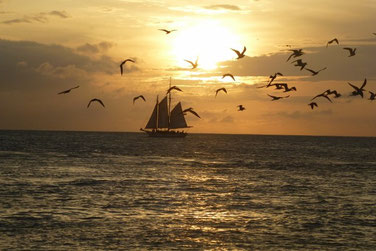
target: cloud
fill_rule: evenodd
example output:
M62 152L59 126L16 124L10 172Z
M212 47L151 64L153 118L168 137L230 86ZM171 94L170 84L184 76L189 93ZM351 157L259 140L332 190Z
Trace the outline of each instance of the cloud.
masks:
M105 42L105 41L97 44L93 44L87 43L78 47L77 46L77 51L84 53L95 53L104 52L111 48L114 44L110 42Z
M53 16L65 19L69 17L67 13L64 11L59 11L53 10L55 11L45 12L41 12L38 14L31 16L29 16L25 15L25 16L21 18L17 18L3 21L2 23L7 25L23 23L46 23L49 21L49 17Z
M235 5L225 4L220 4L216 5L212 5L203 7L206 9L215 10L225 10L236 11L240 11L241 9L241 8Z

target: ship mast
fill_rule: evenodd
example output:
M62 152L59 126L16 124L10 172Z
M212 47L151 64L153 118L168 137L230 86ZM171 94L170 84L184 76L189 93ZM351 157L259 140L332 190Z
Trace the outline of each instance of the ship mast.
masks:
M171 92L169 92L169 96L168 111L168 130L170 130L170 119L171 111L170 113L171 103ZM170 89L171 87L171 78L170 76L169 87Z
M159 107L158 100L158 96L157 94L156 109L156 132L158 130L159 122L159 117L158 119L159 115Z

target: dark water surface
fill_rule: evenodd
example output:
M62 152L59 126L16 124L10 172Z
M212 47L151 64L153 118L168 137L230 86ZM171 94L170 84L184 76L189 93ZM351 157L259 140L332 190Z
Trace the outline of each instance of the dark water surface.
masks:
M0 248L15 250L115 250L128 249L163 250L376 250L376 138L234 135L218 135L192 134L183 139L156 139L137 133L51 132L25 131L0 131Z

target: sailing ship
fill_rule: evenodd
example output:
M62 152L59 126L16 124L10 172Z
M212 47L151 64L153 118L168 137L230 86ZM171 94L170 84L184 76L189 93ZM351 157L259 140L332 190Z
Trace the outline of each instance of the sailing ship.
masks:
M187 132L176 130L178 129L191 128L187 124L185 118L185 113L183 113L181 102L178 102L172 110L170 110L171 106L171 92L169 92L159 103L157 95L157 99L156 104L147 124L146 124L145 128L141 128L140 130L147 133L151 137L177 137L181 138L186 136ZM171 86L171 78L170 80L170 88Z

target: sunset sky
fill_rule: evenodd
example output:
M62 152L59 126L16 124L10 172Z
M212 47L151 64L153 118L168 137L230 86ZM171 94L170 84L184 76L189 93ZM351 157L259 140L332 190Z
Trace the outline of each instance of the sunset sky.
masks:
M237 0L221 2L217 0L196 1L82 0L0 0L0 129L74 130L97 131L138 131L148 121L157 97L161 98L167 91L170 76L173 84L184 90L173 94L173 103L181 101L184 108L193 107L202 119L187 114L186 118L189 125L194 126L188 132L203 133L283 134L363 136L376 136L376 101L369 101L369 91L376 92L376 34L376 0L319 0L313 1L299 0ZM300 59L308 63L307 67L316 70L328 68L315 76L286 62L291 50L300 48L306 53ZM284 93L273 88L255 88L269 83L269 76L279 71L285 75L277 78L274 82L285 82L297 88L296 92ZM330 88L336 90L343 95L331 103L323 98L315 99L319 107L312 111L308 105L312 97ZM365 98L349 96L353 90L347 82L360 86L367 77ZM119 63L128 58L136 59L136 63L125 63L125 74L121 77ZM246 56L238 60L231 48L241 50L247 46ZM87 108L88 101L93 98L100 98L107 107L102 107L97 103ZM289 98L271 102L267 94L281 96L289 94ZM343 47L357 47L356 55L352 58ZM185 60L195 61L198 56L199 67L193 70ZM215 98L215 90L224 86L229 94L221 93ZM56 94L77 85L81 87L63 95ZM224 73L233 73L236 82L229 78L221 79ZM138 99L133 105L133 97L143 94L147 102ZM333 38L338 38L340 44L325 45ZM168 35L158 29L177 29ZM239 104L247 108L243 112L236 111Z

